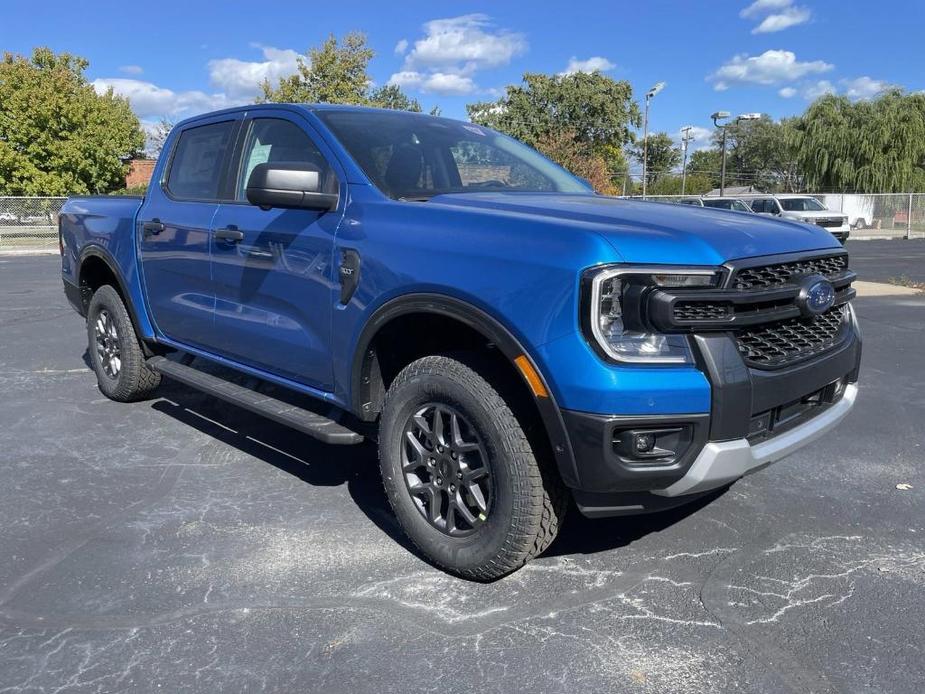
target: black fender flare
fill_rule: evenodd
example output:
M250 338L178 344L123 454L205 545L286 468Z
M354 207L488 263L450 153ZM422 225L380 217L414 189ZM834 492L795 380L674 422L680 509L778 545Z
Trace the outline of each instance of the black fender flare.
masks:
M445 295L430 293L416 293L401 296L386 302L373 313L361 332L354 351L351 370L351 408L358 417L367 421L374 419L376 414L369 411L370 391L368 375L374 355L369 348L381 328L399 316L412 313L430 313L455 319L480 333L500 351L515 369L514 360L522 355L527 358L548 393L548 397L534 397L535 402L563 480L567 486L578 487L578 473L567 430L561 412L551 388L529 352L503 324L485 311L467 302Z
M140 329L135 308L130 294L118 269L118 265L110 253L100 245L92 244L83 248L78 257L77 274L77 281L84 307L85 316L92 294L82 281L83 277L84 263L88 258L94 257L102 261L109 269L117 284L116 288L124 302L136 334L143 348L147 352L148 348Z

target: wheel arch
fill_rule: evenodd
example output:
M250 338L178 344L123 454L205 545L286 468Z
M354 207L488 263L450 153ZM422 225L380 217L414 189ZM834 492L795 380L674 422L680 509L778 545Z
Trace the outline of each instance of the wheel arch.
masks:
M111 284L119 295L125 306L136 334L145 351L149 349L143 337L135 307L124 281L117 269L118 265L110 253L101 246L89 245L82 250L79 256L76 276L83 308L83 315L86 316L93 293L101 286L105 284Z
M457 324L495 348L510 369L518 373L520 385L529 392L563 481L569 486L576 486L578 482L577 471L567 431L553 392L547 380L522 342L499 320L482 309L468 302L445 295L430 293L416 293L395 298L378 308L365 325L356 344L351 368L350 401L353 412L364 421L374 421L379 415L385 388L378 350L378 338L398 321L431 317ZM545 393L545 397L536 396L532 385L522 369L514 362L519 358L525 358Z

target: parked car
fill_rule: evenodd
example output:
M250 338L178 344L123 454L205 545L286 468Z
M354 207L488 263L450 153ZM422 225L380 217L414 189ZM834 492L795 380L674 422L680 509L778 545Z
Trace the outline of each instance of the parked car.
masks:
M605 197L525 145L482 126L412 113L342 106L262 105L232 109L188 119L172 129L144 197L71 197L60 214L64 291L87 322L88 351L102 393L116 401L150 399L165 376L331 444L325 465L338 465L335 446L376 441L386 494L404 532L430 562L469 579L488 580L507 574L548 548L560 527L570 496L587 517L659 511L692 501L795 451L834 427L855 404L861 344L850 300L854 295L847 254L822 227L706 209L696 216L678 206Z
M752 210L747 203L737 198L725 197L697 197L695 198L686 198L679 200L679 204L684 204L710 208L723 209L741 212L752 213Z
M818 200L812 196L796 194L788 194L766 195L757 195L743 196L743 200L747 201L755 213L782 217L820 226L824 228L843 244L849 239L850 229L847 215L829 210Z

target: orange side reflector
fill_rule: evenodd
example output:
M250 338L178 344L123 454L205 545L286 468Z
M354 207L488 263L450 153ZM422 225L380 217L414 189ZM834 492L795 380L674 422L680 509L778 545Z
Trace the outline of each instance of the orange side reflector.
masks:
M535 396L539 398L548 398L549 395L539 375L526 356L527 355L519 355L514 361L516 365L528 383Z

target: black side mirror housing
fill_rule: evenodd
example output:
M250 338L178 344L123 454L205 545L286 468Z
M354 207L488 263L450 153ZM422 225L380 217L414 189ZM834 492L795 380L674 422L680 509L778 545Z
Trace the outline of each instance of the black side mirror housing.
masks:
M335 209L338 203L338 194L320 192L321 182L320 172L310 164L302 162L270 162L260 164L255 167L248 178L246 189L247 201L263 209L277 208L328 211Z

